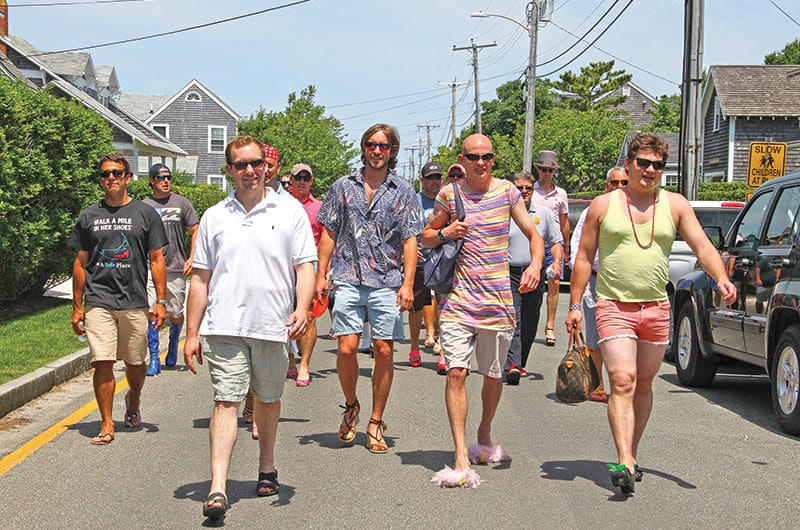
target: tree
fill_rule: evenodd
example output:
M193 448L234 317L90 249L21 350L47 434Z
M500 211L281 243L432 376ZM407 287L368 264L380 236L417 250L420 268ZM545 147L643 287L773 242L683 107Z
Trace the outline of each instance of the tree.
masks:
M765 56L764 63L767 65L789 65L800 64L800 39L795 39L793 42L789 43L779 52L773 52Z
M20 82L0 76L0 235L0 302L41 294L55 276L69 275L76 251L68 246L69 235L81 209L101 195L97 180L97 164L102 155L113 151L111 128L99 115L76 102L57 98L43 91L35 91Z
M680 132L681 108L682 99L680 94L674 94L672 95L662 95L652 109L648 109L647 112L652 118L651 124L649 130L653 132Z
M345 141L344 127L337 118L325 115L325 108L314 103L316 88L311 85L301 91L299 96L293 91L288 97L286 110L279 112L269 112L262 108L239 125L240 134L249 134L277 148L281 155L282 171L288 171L294 163L305 163L311 166L314 174L313 194L320 198L335 180L351 171L350 163L358 153L351 143Z
M572 109L555 108L549 111L538 121L534 141L534 152L545 149L554 151L558 154L559 171L555 182L566 189L568 194L586 190L598 190L603 188L607 171L617 163L624 137L629 128L629 123L607 112L583 112Z
M598 97L618 89L631 80L633 76L622 70L613 70L615 62L613 61L590 63L588 67L582 67L579 75L571 72L566 72L560 75L560 81L552 81L552 87L563 93L566 107L576 110L583 111L612 109L625 101L624 95L599 99Z

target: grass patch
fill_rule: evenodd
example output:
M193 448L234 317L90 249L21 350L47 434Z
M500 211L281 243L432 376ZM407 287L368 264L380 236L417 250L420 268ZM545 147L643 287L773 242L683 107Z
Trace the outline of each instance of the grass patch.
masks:
M74 334L70 322L72 307L71 301L48 297L37 297L24 301L11 303L0 307L0 384L7 382L47 365L53 361L82 349L85 343L81 343Z

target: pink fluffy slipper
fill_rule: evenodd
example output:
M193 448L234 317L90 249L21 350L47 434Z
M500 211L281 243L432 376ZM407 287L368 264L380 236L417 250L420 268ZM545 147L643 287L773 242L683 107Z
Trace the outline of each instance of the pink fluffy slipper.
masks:
M475 443L469 446L468 451L468 455L469 461L473 464L485 464L501 462L510 460L510 457L503 447L500 445L487 446Z
M466 471L457 471L445 465L444 469L437 472L430 481L441 487L447 487L451 488L462 487L475 489L482 481L479 476L474 470L470 469Z

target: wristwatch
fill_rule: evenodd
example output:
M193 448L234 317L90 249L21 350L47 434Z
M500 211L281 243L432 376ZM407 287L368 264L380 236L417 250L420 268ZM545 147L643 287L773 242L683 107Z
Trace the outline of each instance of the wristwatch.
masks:
M166 307L167 303L167 301L165 300L157 300L156 303L156 305L162 305Z
M449 239L443 235L443 229L439 229L439 230L437 233L437 235L440 241L444 242L445 241Z

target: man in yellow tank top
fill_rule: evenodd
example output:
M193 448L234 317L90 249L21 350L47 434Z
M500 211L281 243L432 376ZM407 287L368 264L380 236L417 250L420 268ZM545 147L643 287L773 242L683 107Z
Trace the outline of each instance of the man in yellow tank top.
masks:
M658 372L668 342L669 324L669 302L666 291L669 252L677 229L691 247L706 272L716 280L720 294L728 305L736 300L736 291L717 252L703 231L686 198L681 195L658 189L670 147L664 139L654 133L639 133L630 143L625 163L629 186L600 196L592 200L583 229L570 287L570 305L566 323L568 331L581 328L580 302L591 272L595 252L599 251L596 314L600 348L611 385L611 395L608 406L608 418L618 455L618 465L609 464L613 485L626 494L634 493L634 484L643 477L637 463L637 450L652 408L652 380Z

